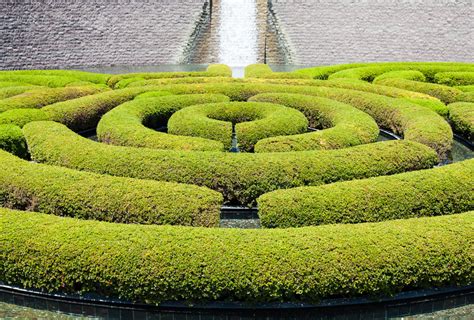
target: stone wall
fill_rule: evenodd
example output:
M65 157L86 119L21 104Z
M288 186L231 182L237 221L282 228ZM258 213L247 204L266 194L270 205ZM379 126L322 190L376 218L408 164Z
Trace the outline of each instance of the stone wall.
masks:
M184 62L202 63L219 62L215 50L219 40L212 26L216 26L219 0L0 0L0 69L37 68L64 68L121 65L127 66L169 64ZM474 61L474 0L257 0L259 35L259 62L313 65L366 61L395 61L399 60L428 61ZM210 3L214 3L213 21L209 16Z
M362 61L399 61L403 60L422 61L474 61L474 17L473 0L271 0L271 9L284 36L291 56L291 62L295 64L329 64Z
M48 0L0 0L0 69L35 68L62 68L117 65L150 65L179 63L184 57L184 51L208 0Z

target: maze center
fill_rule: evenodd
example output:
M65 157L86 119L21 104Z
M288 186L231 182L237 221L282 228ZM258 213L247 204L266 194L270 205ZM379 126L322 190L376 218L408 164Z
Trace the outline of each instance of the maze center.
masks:
M0 280L2 284L47 293L98 297L159 306L173 301L195 306L208 303L242 303L247 306L270 303L295 303L316 304L325 299L383 298L407 291L472 286L473 274L472 236L474 229L474 164L472 148L474 133L474 63L399 62L337 65L307 68L290 72L273 72L266 64L247 65L244 79L234 79L227 65L210 65L206 71L109 74L62 70L0 71L0 198L1 248ZM219 228L224 208L235 205L256 210L261 228L252 230ZM470 150L461 161L451 161L454 140ZM391 141L378 141L380 129L402 138ZM97 142L84 137L84 131L96 131ZM242 152L227 152L235 147Z

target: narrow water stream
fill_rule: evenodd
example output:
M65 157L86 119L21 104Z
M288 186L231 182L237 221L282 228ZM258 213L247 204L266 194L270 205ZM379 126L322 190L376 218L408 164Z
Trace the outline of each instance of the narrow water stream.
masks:
M219 62L231 66L245 66L257 62L258 56L257 6L255 0L220 0L219 35Z

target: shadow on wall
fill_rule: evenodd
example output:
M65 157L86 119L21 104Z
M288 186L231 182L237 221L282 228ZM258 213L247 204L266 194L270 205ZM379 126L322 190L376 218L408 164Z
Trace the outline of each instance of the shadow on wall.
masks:
M234 66L243 66L254 63L270 63L285 64L292 63L291 52L286 43L285 37L278 24L278 20L273 11L271 1L263 0L212 0L205 7L200 19L183 55L182 63L224 63Z

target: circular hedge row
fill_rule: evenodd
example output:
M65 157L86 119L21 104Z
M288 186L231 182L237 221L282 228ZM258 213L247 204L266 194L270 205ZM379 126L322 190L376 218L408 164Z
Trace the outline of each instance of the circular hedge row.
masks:
M474 64L450 63L384 63L318 67L287 73L274 73L265 65L247 66L245 79L230 79L230 68L220 65L210 66L206 71L186 73L145 73L110 75L60 70L0 72L0 132L0 189L0 205L9 209L0 209L1 240L0 282L52 292L89 293L154 304L177 300L198 303L209 301L271 302L276 301L316 302L331 297L381 296L411 289L471 284L474 277L471 235L474 229L474 160L433 168L451 152L454 130L469 139L472 123L469 85ZM256 205L263 225L272 230L230 230L217 228L222 204ZM380 127L402 136L404 140L376 142ZM81 137L80 132L96 128L99 142ZM253 152L227 153L233 135L243 151ZM218 126L208 118L220 119Z

